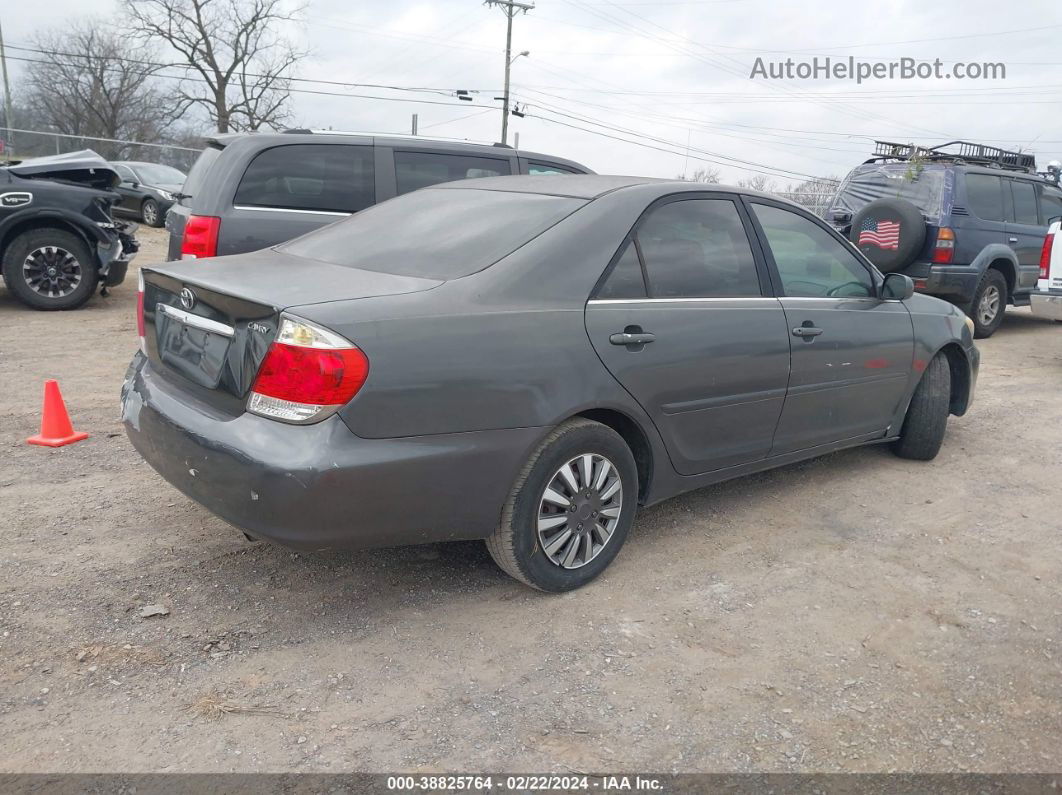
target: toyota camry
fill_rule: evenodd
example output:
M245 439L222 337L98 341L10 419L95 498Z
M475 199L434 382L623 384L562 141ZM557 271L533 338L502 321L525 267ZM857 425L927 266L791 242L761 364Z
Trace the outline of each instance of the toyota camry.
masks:
M829 225L794 204L753 191L651 179L581 175L484 178L435 186L395 198L276 248L231 257L193 259L142 269L139 302L139 347L123 388L123 420L135 448L163 477L187 495L251 536L305 549L358 548L482 538L502 570L545 591L565 591L588 583L615 559L630 531L638 508L699 487L856 445L887 443L903 458L927 460L938 454L949 415L964 415L972 399L979 360L968 319L949 303L915 293L908 276L881 273Z

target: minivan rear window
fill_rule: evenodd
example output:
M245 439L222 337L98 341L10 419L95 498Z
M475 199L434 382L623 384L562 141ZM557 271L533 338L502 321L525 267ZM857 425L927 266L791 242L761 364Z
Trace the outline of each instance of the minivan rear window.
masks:
M326 227L282 245L277 249L296 256L353 268L398 275L445 280L459 278L485 269L554 225L584 205L584 200L547 195L468 189L426 189L387 201L365 210L348 219Z

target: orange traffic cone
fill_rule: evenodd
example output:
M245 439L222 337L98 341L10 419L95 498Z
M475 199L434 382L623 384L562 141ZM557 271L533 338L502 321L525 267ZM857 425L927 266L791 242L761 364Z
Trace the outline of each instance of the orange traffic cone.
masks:
M53 447L57 447L73 443L88 438L88 433L74 431L56 380L45 380L41 427L41 433L26 440L30 444Z

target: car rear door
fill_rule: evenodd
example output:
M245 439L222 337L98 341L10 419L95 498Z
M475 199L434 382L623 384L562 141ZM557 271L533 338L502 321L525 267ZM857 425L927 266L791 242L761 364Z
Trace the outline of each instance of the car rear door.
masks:
M653 419L678 473L691 475L763 459L769 452L788 382L790 350L785 314L778 300L771 295L766 269L757 249L750 244L747 214L731 194L679 194L656 203L645 212L619 250L586 308L586 329L602 362Z
M784 310L792 348L792 371L771 454L778 455L870 434L884 433L907 393L913 362L913 325L903 302L878 299L878 277L849 244L820 221L783 205L757 198L748 202L761 233Z
M217 252L218 256L262 249L293 239L374 204L376 200L374 154L372 145L333 143L280 144L258 152L249 163L235 188L231 209L226 211L220 225Z
M1047 230L1046 218L1042 224L1040 212L1038 208L1042 187L1031 180L1023 179L1003 179L1004 190L1009 191L1010 209L1005 227L1008 243L1018 257L1019 269L1016 278L1016 290L1027 291L1035 287L1039 273L1039 260Z

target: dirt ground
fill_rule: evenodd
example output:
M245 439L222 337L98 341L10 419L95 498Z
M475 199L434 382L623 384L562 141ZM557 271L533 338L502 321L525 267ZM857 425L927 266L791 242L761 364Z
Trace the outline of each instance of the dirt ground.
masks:
M1062 513L1062 327L1013 311L993 339L983 341L979 389L970 415L951 421L942 454L929 464L899 460L883 447L849 451L699 491L642 512L625 550L600 580L564 597L534 593L501 574L479 542L346 554L306 554L244 540L243 536L178 493L137 457L118 423L118 389L135 345L135 272L124 285L73 313L33 313L0 290L0 771L522 771L1058 771L1062 766ZM88 441L54 451L24 444L39 422L42 380L58 378L77 428L93 434ZM143 264L162 257L162 233L143 229ZM162 605L169 615L143 618L141 608Z

